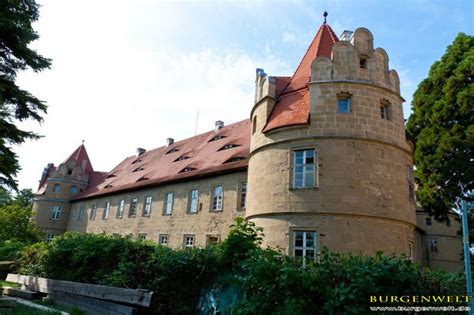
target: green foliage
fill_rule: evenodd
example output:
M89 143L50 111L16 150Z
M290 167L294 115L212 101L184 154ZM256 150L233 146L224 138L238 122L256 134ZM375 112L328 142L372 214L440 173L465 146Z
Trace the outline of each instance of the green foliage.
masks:
M148 241L137 241L99 234L84 234L68 233L53 240L51 244L37 244L27 247L22 253L20 272L50 278L130 288L140 288L153 290L158 299L157 309L163 314L194 314L201 293L217 289L223 301L228 297L225 311L239 314L367 314L370 295L408 295L451 294L464 292L464 280L461 275L439 271L434 272L422 268L403 257L388 257L381 254L374 256L357 256L332 253L325 249L320 253L317 262L308 262L304 268L301 260L290 258L275 250L260 248L262 230L251 223L238 219L232 227L228 237L221 245L211 247L174 250Z
M472 102L474 98L474 37L460 32L441 60L434 63L430 69L429 76L420 83L414 95L412 106L413 112L407 124L407 129L416 138L416 170L415 175L419 185L417 193L417 200L438 219L447 219L447 211L455 206L456 200L474 189L474 167L472 167L472 159L474 152L474 107Z
M15 121L21 121L31 119L42 122L41 114L46 112L46 104L18 86L15 82L18 72L29 68L37 72L50 67L50 60L43 57L30 48L30 44L39 37L32 27L32 23L39 19L39 7L34 0L1 0L0 5L0 126L0 186L12 188L18 188L14 179L20 168L17 157L13 150L11 145L18 145L29 139L35 139L39 136L32 132L21 130L15 125Z
M62 314L58 311L53 311L53 312L41 310L21 305L16 305L16 306L10 309L2 309L2 315L59 315Z
M0 244L0 261L12 261L18 259L20 255L22 250L24 249L26 245L22 242L14 241L6 241L1 243Z
M27 243L39 242L42 238L42 234L36 227L31 220L32 216L32 195L31 190L22 190L14 197L10 195L7 191L0 188L0 220L1 224L0 235L0 247L6 241L17 241Z

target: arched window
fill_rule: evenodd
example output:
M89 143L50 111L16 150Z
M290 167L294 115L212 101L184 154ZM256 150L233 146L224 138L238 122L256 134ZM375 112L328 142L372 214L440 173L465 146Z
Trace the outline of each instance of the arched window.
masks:
M54 192L60 192L61 190L61 185L59 184L54 184L53 189Z

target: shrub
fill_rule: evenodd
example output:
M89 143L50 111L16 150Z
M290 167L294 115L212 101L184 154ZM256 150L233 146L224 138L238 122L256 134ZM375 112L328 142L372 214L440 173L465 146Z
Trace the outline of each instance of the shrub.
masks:
M0 244L0 261L10 261L17 260L19 257L21 252L24 248L26 246L23 242L15 241L6 241L1 243Z

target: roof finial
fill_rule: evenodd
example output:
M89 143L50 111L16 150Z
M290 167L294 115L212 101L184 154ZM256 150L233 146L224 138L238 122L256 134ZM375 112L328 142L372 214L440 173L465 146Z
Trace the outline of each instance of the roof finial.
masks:
M326 18L328 15L327 11L325 11L323 15L324 17L324 24L326 24Z
M84 140L85 142L84 138L82 141L82 145L84 145Z

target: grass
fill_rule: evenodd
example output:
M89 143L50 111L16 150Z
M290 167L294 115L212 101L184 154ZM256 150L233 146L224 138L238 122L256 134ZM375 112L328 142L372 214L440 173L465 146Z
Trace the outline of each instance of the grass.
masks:
M22 305L17 305L17 306L7 309L1 309L0 312L1 315L52 315L56 315L61 313L59 311L51 312L41 310L32 308Z
M20 284L12 282L9 282L4 280L0 280L0 287L9 287L20 288Z
M59 311L63 311L71 314L72 315L83 315L84 313L83 311L76 307L66 307L56 304L52 299L48 298L44 298L43 300L35 301L34 302L38 304L52 308L53 308ZM0 315L4 315L2 314L0 314Z

